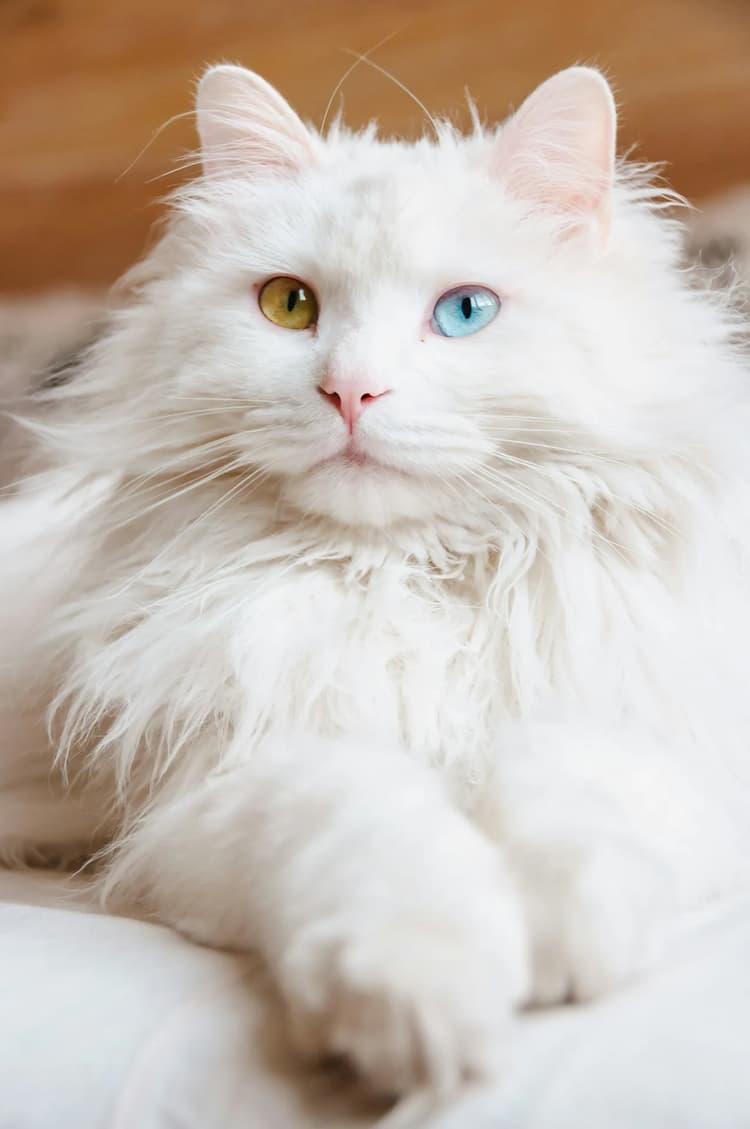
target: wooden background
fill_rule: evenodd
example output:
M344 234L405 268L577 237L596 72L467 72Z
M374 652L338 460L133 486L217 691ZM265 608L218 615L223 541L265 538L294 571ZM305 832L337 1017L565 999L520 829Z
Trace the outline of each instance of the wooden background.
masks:
M548 73L577 61L599 63L615 82L622 109L621 145L637 143L642 157L669 161L669 178L678 189L696 199L750 178L750 0L320 0L0 0L0 291L26 291L58 285L108 283L141 252L159 206L155 202L176 180L160 177L194 141L189 115L167 126L130 170L125 172L162 122L189 109L192 83L207 62L229 59L250 65L278 85L303 115L319 121L334 86L351 61L345 49L364 51L392 33L373 58L411 88L433 112L461 112L466 84L486 113L500 118ZM372 69L360 65L344 86L346 118L355 125L377 114L386 129L410 133L420 127L419 111L397 86Z

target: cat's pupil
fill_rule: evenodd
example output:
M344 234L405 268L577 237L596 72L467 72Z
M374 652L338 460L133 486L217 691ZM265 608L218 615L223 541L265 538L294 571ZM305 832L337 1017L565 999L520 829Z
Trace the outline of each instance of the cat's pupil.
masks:
M299 290L290 290L287 301L287 310L291 313L294 309L297 303L299 295Z
M472 302L470 297L466 296L461 300L461 310L463 315L466 320L470 319L472 312Z

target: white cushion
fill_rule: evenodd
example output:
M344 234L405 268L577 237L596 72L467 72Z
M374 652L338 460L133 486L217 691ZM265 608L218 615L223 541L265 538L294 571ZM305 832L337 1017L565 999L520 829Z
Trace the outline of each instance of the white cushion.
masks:
M164 928L96 913L87 906L85 896L64 877L0 873L0 1109L0 1129L346 1129L374 1124L378 1115L362 1106L341 1079L305 1070L285 1050L278 1010L257 972L249 977L247 961L194 946ZM703 917L678 940L669 963L649 978L595 1006L566 1008L524 1017L519 1023L508 1078L491 1091L478 1092L420 1122L436 1129L745 1129L750 1123L750 898Z

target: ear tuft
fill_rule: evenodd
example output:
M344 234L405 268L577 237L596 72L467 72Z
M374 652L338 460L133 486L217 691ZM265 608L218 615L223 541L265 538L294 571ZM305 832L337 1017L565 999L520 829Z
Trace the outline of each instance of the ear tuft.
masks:
M204 172L207 176L260 175L271 173L294 173L315 160L315 139L294 111L275 89L258 75L242 67L231 65L218 65L208 69L200 80L196 97L196 114Z
M554 75L534 91L502 130L494 164L495 170L513 194L543 209L558 214L575 226L595 224L605 235L609 223L615 163L616 107L610 86L598 70L576 66Z

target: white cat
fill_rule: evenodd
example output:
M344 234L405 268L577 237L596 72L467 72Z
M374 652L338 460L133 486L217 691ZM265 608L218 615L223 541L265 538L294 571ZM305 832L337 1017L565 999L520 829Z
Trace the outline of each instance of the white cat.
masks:
M616 167L614 99L598 72L576 67L549 79L504 126L463 136L445 123L414 145L334 128L320 137L257 75L226 65L205 74L196 100L204 174L177 195L164 239L125 282L121 305L73 381L47 393L33 424L63 495L56 521L28 529L23 552L5 554L5 740L5 853L110 839L100 888L206 943L265 954L302 1047L346 1054L372 1085L394 1091L426 1083L441 1090L499 1069L513 1044L508 1022L515 1005L589 997L618 985L653 960L676 914L748 881L750 770L745 650L750 628L747 574L750 388L734 339L739 327L719 296L695 289L679 264L679 231L638 169ZM60 796L45 784L50 756L40 720L49 705ZM29 779L39 802L21 810L16 799Z

